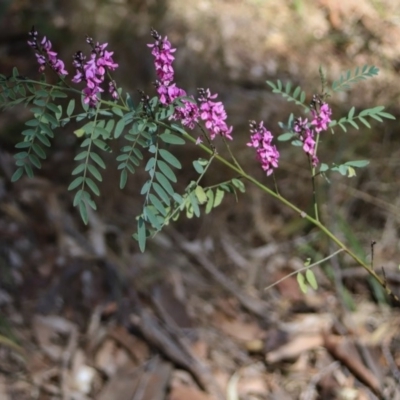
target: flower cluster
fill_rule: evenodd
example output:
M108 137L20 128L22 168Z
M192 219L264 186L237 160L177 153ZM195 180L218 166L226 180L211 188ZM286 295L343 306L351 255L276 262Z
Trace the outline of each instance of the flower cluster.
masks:
M72 80L74 83L78 83L82 81L86 81L86 86L83 92L85 96L84 103L94 106L98 103L98 94L105 91L101 86L104 81L106 72L108 70L113 71L119 66L114 61L112 57L113 53L105 50L108 44L94 44L93 39L87 37L87 43L91 45L92 49L90 59L85 63L86 58L80 50L74 56L73 65L76 69L76 73ZM114 99L118 99L118 95L114 82L110 82L109 91Z
M314 105L311 112L313 119L311 123L317 133L327 130L328 125L331 121L330 115L331 117L332 112L328 104L319 100L314 94L313 98L312 105Z
M264 127L263 122L259 122L258 127L255 121L250 121L250 130L251 136L250 141L247 146L255 148L257 155L257 159L261 162L261 166L268 176L273 173L273 169L278 167L278 161L280 155L275 145L272 145L273 134Z
M316 155L316 142L314 137L315 135L314 130L310 126L307 118L303 119L299 117L295 120L294 124L293 131L298 134L299 138L303 144L303 148L304 152L310 156L312 161L313 166L317 165L319 161Z
M213 140L216 135L220 135L232 141L231 131L232 133L232 126L228 127L225 121L227 117L227 115L222 102L217 102L213 101L217 96L217 94L211 95L210 90L200 89L199 90L200 114L201 119L205 122L206 127L210 133L211 140Z
M315 135L327 129L331 119L330 117L332 113L329 105L321 100L318 96L314 95L311 104L311 114L313 118L309 124L308 119L296 118L293 129L298 135L303 144L303 151L310 156L312 164L315 168L319 161L316 155L316 144Z
M33 26L29 34L30 40L26 43L33 49L34 49L37 60L40 66L39 68L39 72L43 72L45 70L46 64L58 74L61 75L69 75L65 68L64 62L57 57L57 53L52 50L52 43L44 36L42 40L39 45L38 38L38 33Z
M184 106L176 108L172 118L181 121L183 125L193 129L195 125L200 119L204 121L212 140L218 135L231 139L232 127L228 128L225 122L226 114L224 107L222 103L213 101L218 95L211 95L210 90L199 89L199 95L200 109L194 101L183 99L181 101ZM172 46L167 37L163 38L152 28L151 35L155 40L155 44L149 44L148 47L152 48L152 54L155 58L155 68L158 79L156 83L157 92L159 96L160 103L164 105L171 105L177 98L187 96L186 92L173 83L174 77L174 71L172 64L175 58L173 54L176 50Z
M163 38L158 33L156 30L152 29L151 34L155 40L155 44L148 44L148 47L152 48L152 54L155 58L154 63L158 79L155 83L161 104L166 105L172 104L177 98L186 96L186 92L182 89L177 87L175 83L173 83L174 77L174 71L172 64L175 58L173 54L176 50L172 46L167 37ZM193 102L183 99L182 102L184 107L177 107L172 118L176 120L181 120L183 125L193 129L199 118L199 111L197 105Z

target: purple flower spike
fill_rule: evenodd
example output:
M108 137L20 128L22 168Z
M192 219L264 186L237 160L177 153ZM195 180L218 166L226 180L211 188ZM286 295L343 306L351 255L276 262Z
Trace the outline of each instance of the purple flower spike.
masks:
M231 131L232 133L232 126L228 127L225 121L227 117L227 115L222 102L217 102L211 101L217 97L217 94L211 95L210 90L199 89L200 114L200 118L205 121L205 125L209 132L212 141L216 135L220 135L232 141Z
M316 142L314 138L315 132L310 126L307 119L297 118L294 123L293 131L299 135L299 139L303 142L303 148L304 152L310 156L314 167L318 164L319 160L316 156L315 151Z
M275 145L272 145L273 134L264 127L263 122L260 122L257 127L256 121L250 121L250 133L252 133L249 144L248 142L246 146L252 147L256 149L257 157L261 164L262 168L268 176L272 174L274 169L278 167L278 163L280 155Z
M107 43L102 44L98 43L95 46L92 38L87 37L87 42L92 46L92 52L89 60L85 62L86 58L80 50L74 56L73 61L73 65L76 69L76 73L72 80L74 83L78 83L82 81L86 81L86 87L83 91L85 97L83 102L93 107L98 103L98 94L105 91L101 86L103 84L107 70L114 71L119 65L112 59L113 52L106 51ZM115 83L110 82L109 87L109 92L114 99L118 99Z
M36 57L39 64L39 72L44 72L46 65L47 65L59 75L68 75L68 72L66 71L64 62L57 57L57 53L52 50L52 43L44 36L40 44L38 42L38 33L33 26L29 34L30 40L28 40L28 44L35 52Z
M155 84L161 105L171 105L177 98L187 96L186 92L173 83L174 77L174 71L172 64L175 58L172 54L176 51L172 46L167 37L163 38L153 28L150 33L155 40L155 44L148 44L148 47L152 48L152 54L155 58L154 63L158 79ZM186 100L182 100L183 106L175 108L175 112L170 119L181 121L183 125L193 129L198 121L200 116L198 106L193 102Z
M152 53L155 58L154 64L155 62L156 73L161 85L164 86L168 86L173 81L174 77L174 71L172 65L174 58L173 54L176 50L172 46L166 36L164 39L153 28L150 33L155 40L155 44L148 44L148 47L152 48Z
M327 103L322 102L319 106L319 111L317 108L311 110L311 112L313 119L311 123L315 128L314 128L317 133L319 133L328 129L328 126L331 121L330 117L332 113L331 109Z

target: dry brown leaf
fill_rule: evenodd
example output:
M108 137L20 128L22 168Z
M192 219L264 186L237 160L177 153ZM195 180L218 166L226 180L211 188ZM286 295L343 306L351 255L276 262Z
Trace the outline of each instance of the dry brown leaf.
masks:
M321 333L316 335L299 336L295 338L290 342L282 346L276 350L268 353L266 356L266 361L269 363L274 363L283 360L288 359L292 359L297 357L303 352L311 350L318 347L322 346L324 342Z
M295 276L291 276L287 278L276 284L276 287L279 291L281 295L285 300L289 300L296 301L304 300L304 294L300 291L299 285ZM273 274L271 281L271 283L276 282L285 277L293 271L286 269L282 269L284 270L280 270Z
M126 368L119 370L105 386L96 400L129 400L133 399L148 400L164 400L166 391L172 368L170 363L164 362L158 358L154 358L150 362L146 364L146 368Z
M59 361L63 357L70 357L77 344L78 329L76 325L69 321L61 317L55 316L51 316L33 315L32 326L35 337L43 352L54 361ZM63 346L54 344L54 340L59 339L59 334L68 335L68 342Z
M9 397L7 392L5 383L5 379L0 375L0 398L3 400L10 400L10 397Z
M244 321L240 320L240 316L236 315L236 319L230 319L224 314L218 311L216 311L213 316L213 320L218 329L222 331L226 334L238 340L246 342L265 337L265 332L261 329L256 321Z
M126 350L121 348L117 344L114 339L106 339L99 348L95 356L94 362L96 367L108 376L113 376L119 369L124 368L133 368L134 366L129 355L128 355Z
M191 344L191 349L194 355L199 358L205 360L209 351L209 347L207 343L206 342L201 340L197 340L197 341Z
M168 397L168 400L213 400L209 395L194 388L182 386L177 386L172 389L171 392Z
M324 345L331 355L347 367L352 373L358 379L370 388L376 395L381 395L381 385L379 381L375 376L363 363L353 343L349 339L333 335L325 334L323 337Z
M145 342L130 334L124 327L120 326L116 326L115 328L109 331L108 336L113 339L117 341L117 343L124 347L132 357L133 361L140 363L142 363L149 358L149 347Z
M323 331L328 331L331 327L333 323L334 317L331 313L321 313L317 314L313 313L306 314L298 314L294 317L292 321L286 322L280 324L280 328L284 330L288 333L293 333L294 335L301 334L318 334Z
M112 377L103 388L99 395L98 394L97 400L125 400L132 399L139 383L141 377L143 373L143 370L138 368L135 369L131 368L124 368L119 370Z

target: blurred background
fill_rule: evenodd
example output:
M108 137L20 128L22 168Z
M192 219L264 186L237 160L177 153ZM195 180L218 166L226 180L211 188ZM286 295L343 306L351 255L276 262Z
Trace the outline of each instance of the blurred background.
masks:
M81 223L67 191L79 141L73 134L74 123L58 131L47 160L34 179L11 184L10 179L15 167L12 155L30 111L20 107L0 113L0 338L0 360L5 360L0 372L0 398L20 399L34 387L38 398L109 398L107 388L121 366L115 355L125 347L109 330L122 325L128 338L132 338L127 317L136 313L137 302L149 308L156 297L165 304L173 318L183 314L191 323L191 332L197 335L193 343L200 343L208 349L196 355L216 374L220 387L227 388L230 376L245 365L258 365L250 373L253 385L235 386L241 399L340 398L343 389L353 390L355 398L371 391L372 383L336 379L309 389L309 382L315 371L335 361L326 342L317 345L329 349L302 360L296 352L286 365L281 358L270 360L267 355L296 339L303 329L309 334L305 318L315 318L315 324L330 332L336 320L344 326L343 339L351 332L363 336L386 324L388 333L398 317L383 293L348 257L334 258L315 271L321 286L318 291L302 295L293 276L266 293L263 288L302 266L307 257L317 262L336 248L298 216L251 188L237 200L225 196L224 205L208 216L188 221L183 215L172 231L160 234L142 255L130 235L135 231L135 217L143 203L137 192L146 176L138 172L122 193L118 188L119 176L112 153L108 158L98 211L86 228ZM301 86L309 99L321 90L318 67L325 69L328 84L350 69L367 64L379 67L379 75L329 98L334 120L344 116L353 105L359 110L381 105L398 118L400 114L400 0L301 1L237 0L122 0L54 1L4 0L0 2L0 73L8 75L16 65L21 75L39 78L35 56L26 43L32 25L50 40L71 72L72 55L78 50L87 51L86 34L101 42L107 42L119 66L113 77L138 102L137 88L153 96L155 73L149 47L151 26L176 46L175 81L191 95L200 87L210 88L226 106L229 125L234 125L232 149L244 167L263 180L263 173L246 144L249 138L248 120L262 120L275 135L282 133L277 123L300 111L270 90L265 81L278 79ZM319 160L329 163L358 159L370 159L370 165L351 179L332 175L330 184L321 179L321 215L326 224L364 259L371 260L371 241L375 242L373 262L377 269L383 267L390 287L400 293L399 255L400 181L399 122L387 120L383 123L371 121L372 129L325 132L319 150ZM312 196L306 160L300 150L278 142L281 158L277 179L281 193L303 210L312 210ZM64 370L50 379L44 372L60 364L61 356L49 355L50 342L61 351L65 342L54 344L52 334L70 337L75 328L85 344L77 343ZM388 365L399 365L400 353L394 332L390 338L380 336L373 346L390 343L394 361L375 364L383 382L391 374ZM203 154L194 146L177 152L184 166L180 178L184 184L197 177L190 162ZM196 398L194 392L182 396L182 385L174 370L164 395L172 399ZM216 164L206 182L212 184L233 177L229 172ZM96 318L97 327L113 338L113 351L103 347L106 340L88 329ZM199 335L199 327L235 342L227 351L215 337ZM89 368L91 378L88 391L77 383L81 366ZM255 339L264 343L255 355L243 344ZM256 302L266 313L244 306L242 295ZM137 357L135 368L153 358L155 352ZM201 253L212 259L213 272L205 268ZM280 323L297 320L296 328L283 328ZM110 373L100 355L116 366ZM141 326L142 346L150 343ZM56 316L62 321L65 331L50 318ZM305 373L294 386L293 374ZM179 241L188 248L177 246L176 235L183 235ZM18 350L7 344L6 339L18 344ZM349 314L357 323L347 326ZM344 377L351 375L351 368L342 372ZM232 280L236 290L226 289ZM198 390L186 382L186 390ZM96 350L87 344L96 341Z

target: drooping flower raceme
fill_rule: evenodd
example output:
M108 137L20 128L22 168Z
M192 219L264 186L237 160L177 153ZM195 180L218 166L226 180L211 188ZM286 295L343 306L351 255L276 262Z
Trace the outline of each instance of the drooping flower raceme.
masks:
M150 33L155 40L155 44L148 44L148 47L152 48L152 54L155 59L154 61L156 72L158 79L155 84L161 105L171 105L177 98L187 96L186 92L173 83L174 77L174 71L172 64L175 58L173 54L176 50L172 46L167 37L163 38L153 28ZM172 119L181 121L183 125L193 129L199 118L199 112L198 107L195 103L185 99L182 99L183 106L176 108Z
M74 83L78 83L82 81L86 81L86 86L83 92L85 96L84 103L88 104L93 107L98 103L98 93L104 92L104 90L101 86L104 81L106 72L107 70L114 71L119 65L112 59L113 52L106 51L107 43L94 45L93 39L88 37L86 42L93 47L92 48L90 59L85 63L86 58L80 50L74 56L73 61L73 65L76 69L76 74L72 80ZM109 91L114 99L118 99L118 95L114 82L110 82Z
M303 148L304 152L310 156L313 166L317 165L319 161L315 154L315 150L316 142L314 137L315 135L314 131L308 121L308 119L303 119L300 117L295 120L293 128L294 132L298 134L299 138L303 144Z
M224 106L221 102L217 102L213 101L217 96L217 94L212 95L209 89L199 89L200 114L201 119L205 121L205 125L210 134L211 141L218 135L222 136L232 141L231 131L232 133L232 126L228 127L225 121L227 116Z
M223 104L212 100L218 95L211 95L210 90L199 89L199 97L200 107L193 101L185 99L181 100L183 106L175 109L172 119L181 121L183 125L193 129L200 119L204 121L207 129L210 133L210 137L212 141L218 134L231 140L232 127L228 127L225 122L226 114ZM187 96L186 92L174 83L174 71L172 64L175 58L173 54L176 50L172 46L167 37L163 38L152 28L151 35L155 40L155 44L148 44L148 47L152 48L152 55L156 58L154 62L157 76L156 87L161 105L171 105L177 98Z
M250 141L246 146L252 147L256 149L257 158L260 162L263 170L266 172L267 176L272 175L274 168L277 168L280 154L275 145L272 145L273 136L271 132L266 129L263 122L261 122L257 125L255 121L250 121L250 132L251 134Z
M329 105L321 100L315 94L311 103L311 111L312 119L310 123L307 119L297 118L294 123L293 129L299 136L299 138L303 144L303 151L310 156L312 164L315 168L319 161L316 155L316 143L315 136L323 131L327 130L331 118L330 117L332 113Z
M313 125L316 132L319 133L328 129L328 125L331 121L330 117L332 113L331 109L327 103L321 102L323 103L317 104L319 105L319 109L318 110L316 105L316 108L312 109L311 112L313 119L310 124Z
M33 26L29 34L30 40L26 43L33 49L34 49L37 60L40 66L39 68L39 72L44 72L46 64L59 75L69 75L65 68L65 65L63 61L57 57L57 53L52 50L52 44L45 36L39 44L38 39L38 33Z

